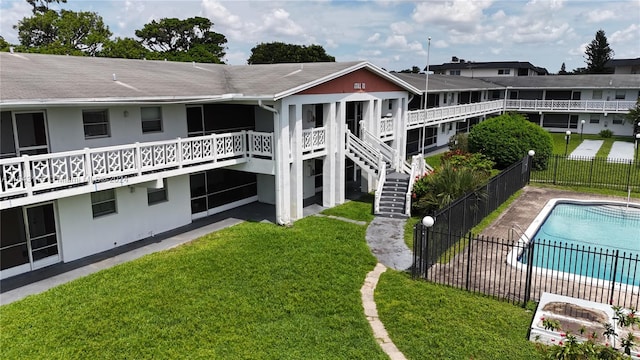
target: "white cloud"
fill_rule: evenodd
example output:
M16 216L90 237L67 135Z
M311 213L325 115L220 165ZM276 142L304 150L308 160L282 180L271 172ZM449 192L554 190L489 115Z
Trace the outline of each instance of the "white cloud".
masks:
M449 44L444 40L437 40L436 42L432 41L432 46L436 48L445 48L449 47Z
M563 8L565 0L530 0L525 6L525 11L536 12L558 11Z
M632 24L625 29L614 32L608 39L611 44L615 44L627 42L635 41L636 51L640 48L638 47L640 40L640 25L636 24Z
M605 10L599 9L598 10L594 10L590 11L584 15L584 18L586 22L591 23L595 23L602 22L607 20L616 19L616 15L613 11L609 10Z
M412 25L404 21L399 21L401 22L396 22L391 24L390 27L391 31L396 34L405 35L410 33L414 30Z
M332 39L326 39L325 42L325 47L333 49L337 48L340 46Z
M25 17L31 16L31 6L25 1L14 1L10 3L12 7L1 9L2 14L0 17L0 35L4 37L5 41L14 44L19 43L17 30L12 27Z
M281 35L295 36L304 34L303 28L290 18L290 14L286 10L282 9L275 9L269 14L263 15L264 25L263 30L272 31L276 34Z
M377 33L377 32L371 36L367 39L367 42L377 42L380 38L381 37L380 33Z
M493 1L491 0L454 0L450 1L428 2L418 3L413 12L412 19L420 23L425 23L448 26L462 32L467 32L472 31L476 24L479 24L484 18L484 10L490 7Z

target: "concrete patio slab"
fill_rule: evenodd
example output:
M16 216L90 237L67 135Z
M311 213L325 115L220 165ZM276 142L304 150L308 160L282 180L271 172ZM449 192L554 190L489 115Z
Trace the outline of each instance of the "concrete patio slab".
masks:
M594 158L597 152L600 148L604 142L603 140L583 140L581 144L570 154L568 158L572 160L590 160Z
M634 152L635 148L634 143L630 142L616 141L613 144L608 156L607 161L610 162L629 161L633 161L634 157Z

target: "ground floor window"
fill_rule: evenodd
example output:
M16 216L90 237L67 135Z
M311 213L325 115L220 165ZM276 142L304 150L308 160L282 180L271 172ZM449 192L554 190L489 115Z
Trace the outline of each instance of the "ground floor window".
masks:
M102 216L113 213L116 213L116 198L114 189L105 190L91 193L91 198L92 212L94 218Z
M167 193L167 184L166 179L163 179L163 187L158 189L151 188L147 188L147 195L148 205L152 205L160 203L165 202L168 200Z
M201 213L214 208L257 195L257 179L256 174L228 169L215 169L190 175L191 209L192 214Z

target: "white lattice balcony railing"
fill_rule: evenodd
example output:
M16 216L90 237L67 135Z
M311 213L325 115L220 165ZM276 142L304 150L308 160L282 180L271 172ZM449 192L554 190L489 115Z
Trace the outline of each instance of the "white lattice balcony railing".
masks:
M313 128L302 130L302 151L303 155L315 154L326 150L326 128L322 127Z
M237 132L155 142L129 144L125 145L99 148L86 148L82 150L3 159L0 160L0 199L20 195L30 195L36 192L93 184L138 176L181 168L195 164L216 163L233 160L238 163L254 158L273 160L273 135L269 133L260 133L252 131Z
M424 125L435 124L463 119L470 117L486 115L500 111L504 109L504 100L495 100L484 102L452 106L431 108L426 110L414 110L408 112L407 128L411 129L419 127Z
M625 113L635 106L636 101L616 101L594 100L506 100L505 106L507 110L522 110L545 111L568 111L605 113L608 112L616 112Z
M393 118L389 117L383 117L380 121L380 126L379 130L380 138L386 140L390 140L394 138L394 126Z

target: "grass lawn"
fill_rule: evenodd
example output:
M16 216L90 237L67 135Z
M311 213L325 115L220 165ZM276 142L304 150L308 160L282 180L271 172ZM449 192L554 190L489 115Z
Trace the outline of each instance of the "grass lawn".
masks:
M533 313L517 306L461 290L422 281L412 281L409 274L389 270L382 275L378 284L375 295L379 315L396 346L401 350L408 359L515 359L542 359L532 343L527 340L527 333Z
M244 223L209 235L188 244L99 272L0 308L0 359L137 359L148 358L259 359L385 359L363 314L359 290L366 275L377 263L364 242L365 227L328 218L310 217L299 221L291 228L259 223Z
M583 140L603 140L603 144L596 155L600 157L607 157L614 141L623 141L632 142L633 140L630 136L624 137L618 136L614 136L610 138L603 138L596 134L583 135ZM565 133L551 133L553 144L553 154L557 154L564 155L566 146ZM579 146L582 141L579 133L572 131L568 147L567 154L568 155Z
M365 194L357 200L352 200L342 205L322 211L322 214L341 217L359 221L371 222L374 218L372 205L374 200L373 194Z

